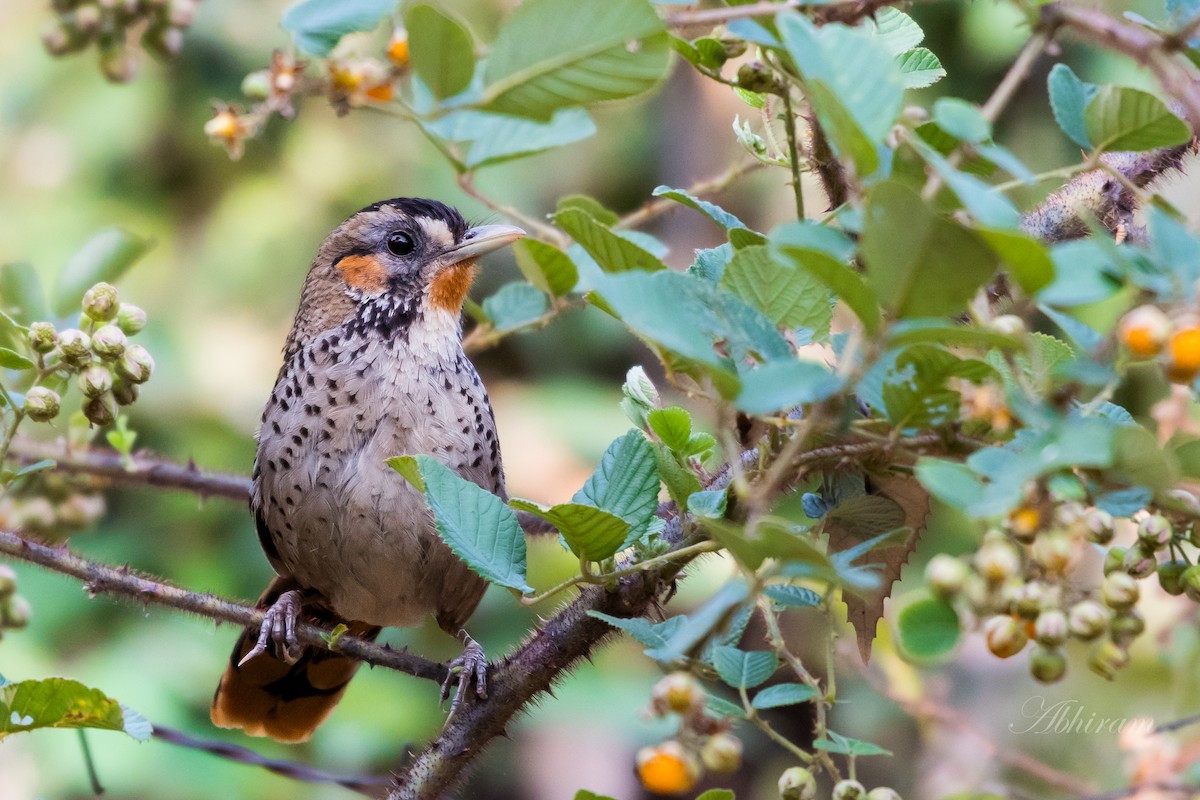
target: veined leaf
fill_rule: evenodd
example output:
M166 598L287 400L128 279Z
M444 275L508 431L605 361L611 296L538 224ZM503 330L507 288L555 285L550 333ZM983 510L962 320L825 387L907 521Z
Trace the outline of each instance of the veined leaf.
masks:
M152 729L150 723L140 714L104 694L77 681L63 678L54 678L9 682L0 677L0 740L10 734L44 728L91 728L124 732L136 740L143 741L149 739Z
M666 265L653 254L637 244L613 232L583 210L576 208L567 208L556 212L553 220L590 254L605 272L657 271L666 269Z
M640 431L631 430L607 448L597 468L573 498L573 502L590 505L613 514L629 524L628 539L622 543L622 547L629 545L646 531L657 510L659 485L657 466L652 447Z
M721 646L714 649L713 654L714 665L723 681L734 688L752 688L763 683L771 677L778 668L778 657L771 651L746 651L730 646Z
M470 33L459 23L436 7L422 3L409 7L405 17L405 25L409 38L411 63L414 71L438 100L451 97L467 89L475 70L474 45Z
M1189 140L1191 133L1187 123L1171 112L1165 103L1153 95L1136 89L1106 85L1088 103L1084 111L1084 122L1088 137L1098 149L1106 151L1140 151L1182 144Z
M1048 77L1048 88L1052 110L1056 121L1061 129L1068 137L1082 148L1090 150L1093 146L1088 133L1084 117L1084 110L1099 91L1099 87L1094 84L1083 82L1066 64L1056 64L1051 70Z
M578 271L576 266L567 254L552 245L530 238L526 238L515 242L512 246L518 267L527 280L539 289L558 297L569 293L578 281Z
M821 339L827 337L832 317L831 299L827 289L809 273L788 263L775 260L765 244L738 249L724 271L720 284L758 309L778 325L789 328L805 327L812 331L814 338Z
M352 32L373 30L389 14L397 7L397 0L302 0L285 9L281 23L283 28L291 33L299 49L311 55L323 57L330 53L344 35Z
M714 222L726 230L747 227L737 217L711 202L699 199L684 190L671 188L661 184L651 193L656 197L665 197L706 215Z
M575 554L589 561L603 561L618 552L629 536L630 524L614 514L589 505L577 503L566 503L548 507L526 500L515 498L509 501L510 507L530 513L543 519L554 525Z
M508 332L537 321L547 312L548 304L545 294L528 283L520 282L512 282L504 286L491 296L485 299L482 305L484 311L498 332Z
M902 85L907 89L916 89L925 88L932 85L945 77L947 73L939 59L933 52L924 47L916 47L895 57Z
M463 166L469 169L477 169L532 155L579 141L594 135L596 128L589 114L582 108L559 109L546 121L532 120L520 117L468 109L451 112L436 120L420 123L426 131L438 138L469 145L463 155Z

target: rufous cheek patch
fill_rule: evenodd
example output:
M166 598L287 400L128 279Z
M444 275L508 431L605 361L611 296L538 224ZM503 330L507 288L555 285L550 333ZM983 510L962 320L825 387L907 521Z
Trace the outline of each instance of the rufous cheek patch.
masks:
M429 302L434 307L454 314L458 314L478 272L478 266L474 260L467 260L449 266L436 275L429 288Z
M375 293L384 290L387 284L387 275L385 267L374 255L350 255L342 258L337 262L336 266L341 272L348 285L365 293Z

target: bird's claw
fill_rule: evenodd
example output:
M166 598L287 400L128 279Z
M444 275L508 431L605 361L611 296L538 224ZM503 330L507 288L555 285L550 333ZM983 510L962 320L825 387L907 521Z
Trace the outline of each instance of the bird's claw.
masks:
M296 636L296 623L299 617L301 606L300 592L293 590L289 590L281 595L266 611L255 646L238 662L238 668L264 652L273 644L277 658L288 664L292 664L299 659L303 649Z
M448 667L449 672L441 688L441 698L444 702L450 695L451 684L457 683L450 710L450 717L466 698L469 685L473 683L475 687L475 694L482 699L487 699L487 671L488 663L486 655L482 647L470 637L464 633L462 637L464 641L464 650L462 655L449 662Z

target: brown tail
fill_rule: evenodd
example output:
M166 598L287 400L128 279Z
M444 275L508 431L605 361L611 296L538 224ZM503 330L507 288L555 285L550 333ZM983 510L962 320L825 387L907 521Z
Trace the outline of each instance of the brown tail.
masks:
M290 665L274 657L269 650L238 668L237 663L253 647L258 635L258 630L245 629L233 649L229 664L215 692L211 708L211 719L217 727L243 729L248 735L269 737L284 742L306 741L334 708L361 662L330 650L306 647L298 661ZM283 592L296 587L285 579L275 578L259 600L259 607L268 608ZM380 629L360 623L351 623L349 633L374 639Z

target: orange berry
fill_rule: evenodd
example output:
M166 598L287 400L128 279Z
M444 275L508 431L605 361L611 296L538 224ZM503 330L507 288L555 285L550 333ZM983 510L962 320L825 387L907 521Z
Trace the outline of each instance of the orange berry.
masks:
M1200 371L1200 328L1194 327L1190 327L1179 330L1171 336L1168 345L1166 372L1169 379L1178 383L1190 383Z
M387 56L392 63L399 67L406 67L410 61L409 45L406 32L400 28L394 33L387 49Z
M653 747L642 748L637 755L637 773L642 785L650 792L666 795L679 795L691 791L699 781L701 773L700 768L694 757L688 754L680 743L672 740Z
M1030 506L1022 506L1012 512L1008 521L1010 530L1016 538L1022 541L1029 541L1041 527L1041 513L1038 508Z
M371 100L377 102L388 102L392 100L394 96L394 86L390 83L386 83L371 87L366 90L366 96Z
M1160 308L1150 305L1143 305L1132 310L1123 317L1119 326L1119 336L1122 343L1131 354L1140 358L1150 358L1159 354L1170 335L1171 323Z

